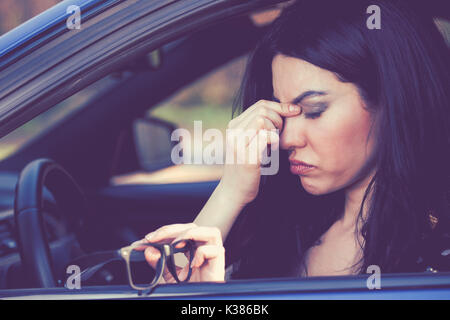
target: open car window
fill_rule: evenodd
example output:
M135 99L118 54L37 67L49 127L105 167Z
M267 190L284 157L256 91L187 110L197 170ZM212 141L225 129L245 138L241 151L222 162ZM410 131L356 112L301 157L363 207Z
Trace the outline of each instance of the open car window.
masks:
M208 147L209 142L205 140L203 134L209 129L218 129L225 138L226 127L231 119L233 103L241 83L247 57L245 56L236 59L216 69L190 85L185 87L163 102L153 107L147 111L147 116L152 117L173 123L179 129L186 129L190 134L190 140L181 141L184 147L187 142L192 151L200 145L203 151ZM190 160L191 164L185 164L173 165L154 172L135 172L110 178L112 183L114 185L135 184L158 184L195 182L220 180L223 164L195 164L193 153Z

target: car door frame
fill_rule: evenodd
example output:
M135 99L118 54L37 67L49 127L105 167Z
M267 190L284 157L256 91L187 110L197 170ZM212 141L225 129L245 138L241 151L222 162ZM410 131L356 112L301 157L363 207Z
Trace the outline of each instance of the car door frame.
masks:
M290 278L239 280L235 280L224 283L216 283L208 282L158 285L150 295L140 295L128 286L108 286L82 287L78 289L57 288L45 289L32 289L0 290L0 298L6 299L123 299L174 300L295 300L310 299L327 300L358 299L377 300L381 299L442 300L450 299L450 272L436 273L429 272L427 273L393 274L380 274L380 289L373 288L369 285L371 274L351 276L316 277L306 278Z

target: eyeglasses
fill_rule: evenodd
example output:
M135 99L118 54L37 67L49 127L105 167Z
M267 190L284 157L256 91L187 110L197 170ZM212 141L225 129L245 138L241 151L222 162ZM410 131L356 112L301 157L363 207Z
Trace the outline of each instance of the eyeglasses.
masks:
M113 261L124 260L126 265L128 280L131 287L136 290L143 291L151 290L159 283L163 275L166 265L169 271L178 284L189 281L192 273L191 263L193 259L195 251L195 242L192 240L180 240L171 244L145 243L136 243L118 250L98 252L82 256L72 261L69 265L74 265L80 267L80 282L82 283L88 280L99 270L107 264ZM188 273L184 280L178 277L175 261L175 256L180 254L188 257ZM161 254L154 270L145 259L145 250L149 247L156 248Z

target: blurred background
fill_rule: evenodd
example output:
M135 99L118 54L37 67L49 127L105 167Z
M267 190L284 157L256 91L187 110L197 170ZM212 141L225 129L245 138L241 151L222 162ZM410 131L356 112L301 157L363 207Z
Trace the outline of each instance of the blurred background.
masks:
M61 1L55 0L2 0L0 3L0 35L12 29L22 23L42 12L56 4Z
M210 128L220 129L225 137L225 129L232 116L232 105L238 90L246 63L247 57L241 57L202 78L192 85L178 92L174 96L148 111L148 116L155 117L172 122L178 127L188 129L191 133L191 137L194 138L193 132L194 120L201 120L203 132ZM97 82L32 120L0 140L0 160L8 156L28 141L51 125L83 105L86 101L110 82L114 81L114 77L108 77ZM150 174L144 172L113 178L113 183L134 183L173 182L209 180L215 180L221 177L221 166L183 166L182 173L179 167L175 172L171 167ZM61 1L53 0L1 0L0 5L0 36L5 33ZM264 24L264 17L259 16L260 21ZM275 18L273 12L269 18Z

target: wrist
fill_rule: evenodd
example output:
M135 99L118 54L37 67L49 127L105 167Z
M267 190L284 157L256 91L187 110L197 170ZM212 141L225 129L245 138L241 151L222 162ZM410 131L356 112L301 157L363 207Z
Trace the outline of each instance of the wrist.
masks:
M223 180L221 180L216 188L217 196L220 202L226 206L230 206L234 207L229 209L232 209L239 210L239 211L244 208L247 204L246 200L241 198L241 195L235 193L236 189L236 188L228 185L223 182Z

